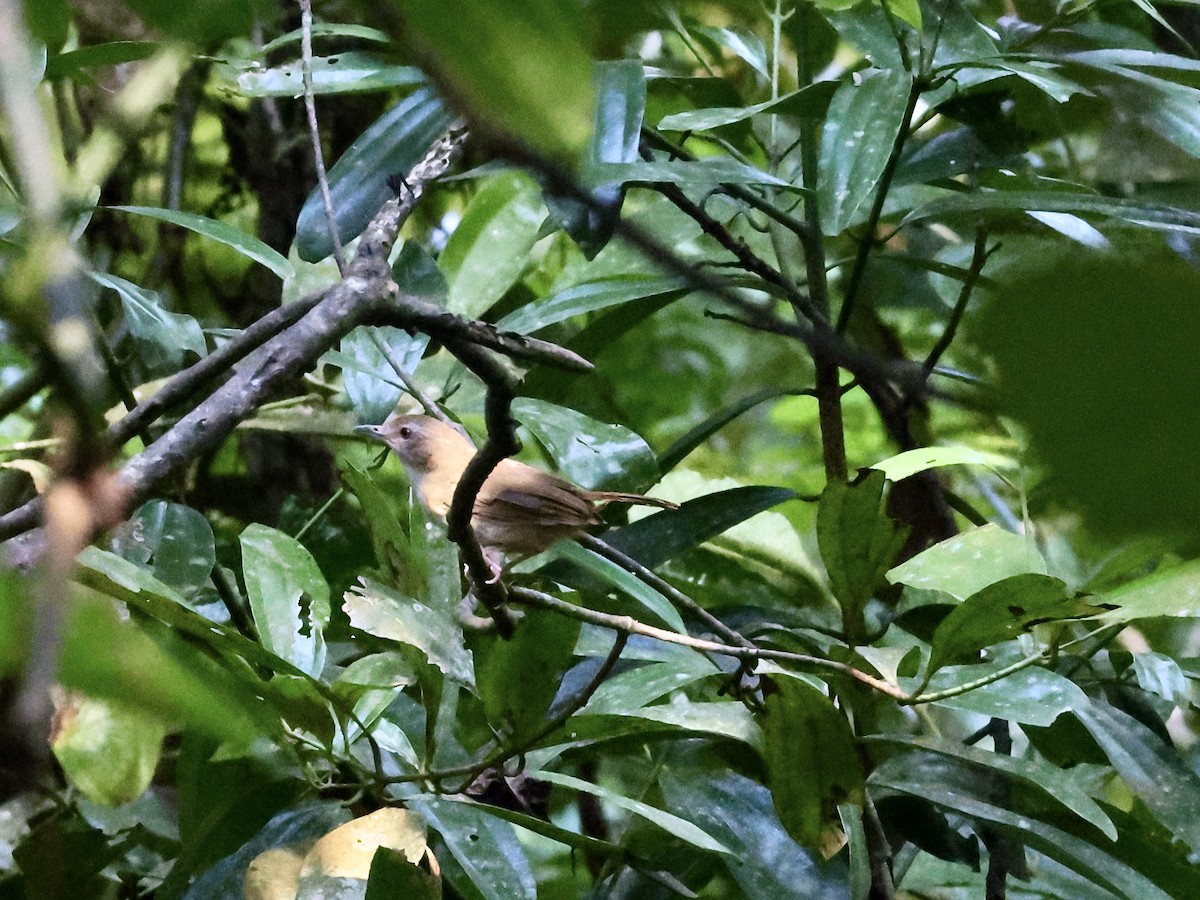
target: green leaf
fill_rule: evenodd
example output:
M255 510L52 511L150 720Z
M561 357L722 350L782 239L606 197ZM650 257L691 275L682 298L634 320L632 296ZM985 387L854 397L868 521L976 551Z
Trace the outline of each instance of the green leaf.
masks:
M405 176L449 126L454 117L431 88L422 86L400 101L369 126L341 157L329 172L329 183L338 235L344 245L359 234L391 194L386 180L393 175ZM330 255L334 249L319 189L315 188L306 199L297 221L296 250L303 261L316 262Z
M587 200L568 194L559 194L548 188L546 194L546 205L552 217L580 247L587 259L593 259L614 234L624 200L624 190L620 185L603 183L592 178L591 167L596 163L629 163L637 160L646 98L646 83L641 60L600 61L593 65L596 96L595 121L585 154L580 180L589 195Z
M397 378L389 362L366 330L372 327L376 333L391 350L406 372L411 376L421 360L429 341L428 335L419 332L411 334L405 330L391 326L361 326L343 338L339 348L341 355L352 358L358 365L354 368L343 366L343 385L350 404L361 421L380 422L395 409L397 402L406 391L392 383Z
M1200 332L1200 306L1193 301L1200 289L1200 273L1166 242L1145 234L1135 236L1114 234L1114 249L1102 252L1056 247L1024 264L978 315L979 342L997 365L998 406L1025 426L1030 445L1053 478L1056 499L1081 512L1093 532L1104 535L1193 533L1200 514L1200 495L1193 488L1200 480L1200 417L1181 412L1180 399L1200 396L1200 377L1190 336ZM1120 353L1096 355L1094 345L1112 335L1120 335ZM1097 415L1099 409L1120 410L1120 415ZM1145 297L1145 304L1130 303L1130 297Z
M403 688L417 681L417 676L409 662L399 653L386 652L371 654L356 660L347 667L332 686L341 695L351 694L353 702L353 712L358 721L349 720L344 725L346 744L353 743L361 734L360 722L369 729L395 699Z
M618 715L642 708L659 699L699 680L721 674L715 663L696 652L670 661L647 664L611 676L597 689L581 712L590 715Z
M1195 853L1200 851L1200 820L1196 815L1196 803L1200 793L1200 779L1175 749L1131 716L1099 700L1072 710L1073 714L1085 727L1107 756L1120 776L1156 818Z
M666 806L687 817L731 850L735 857L718 857L746 897L757 898L783 897L804 897L813 900L833 900L846 897L844 868L836 861L825 862L817 852L804 849L793 840L780 821L770 793L760 784L721 765L702 768L669 763L660 771L659 780Z
M832 480L823 491L817 514L817 539L834 595L843 607L845 622L857 621L866 602L871 597L905 540L908 529L900 527L886 514L884 494L886 479L881 472L873 472L855 485Z
M656 184L665 183L714 189L721 184L764 185L800 192L803 188L748 164L723 156L716 156L690 160L643 160L630 163L595 163L591 170L594 179L609 183L632 184Z
M823 693L805 682L793 679L775 679L760 720L763 731L763 755L767 771L766 782L771 791L776 811L789 834L801 845L815 847L820 841L823 830L834 818L838 804L849 801L862 802L863 774L852 733L844 716Z
M1013 639L1038 624L1078 618L1095 613L1095 609L1070 595L1062 581L1042 574L1025 573L1009 577L989 585L966 599L945 617L934 632L928 670L933 671L950 662L1002 641Z
M522 828L534 834L540 835L572 849L595 855L599 857L624 860L630 855L626 849L613 843L587 836L552 823L542 818L505 808L477 803L465 799L456 801L475 807L489 815Z
M582 12L571 0L473 0L448 14L444 4L430 0L410 0L403 5L404 20L428 53L439 80L474 119L490 129L520 140L543 153L569 164L577 160L591 131L595 101L592 82L592 62L583 42Z
M605 534L605 541L648 567L653 568L706 541L761 512L797 496L790 488L770 487L741 487L718 492L683 503L678 510L664 510Z
M245 683L237 682L214 661L184 641L176 631L118 621L111 601L71 603L58 678L65 687L136 709L170 723L185 723L191 728L239 744L269 730L259 714L264 711L245 691ZM106 594L131 601L158 588L168 597L174 593L135 565L93 546L80 555L79 580ZM169 606L184 615L191 615L171 601Z
M472 198L438 260L449 286L448 310L475 318L488 309L508 291L521 275L529 263L530 252L539 235L544 213L537 184L521 172L511 171L487 178Z
M692 110L665 116L657 126L660 130L693 132L711 130L741 121L763 113L809 118L821 117L826 112L838 83L831 80L818 82L771 100L748 106L727 107Z
M842 82L831 102L822 135L819 168L822 175L819 194L822 227L826 234L835 235L864 219L872 197L885 167L898 131L908 125L902 118L911 84L911 76L901 69L874 74L857 85L848 80Z
M890 481L899 481L918 473L931 469L955 465L974 465L996 470L1017 468L1017 461L1007 457L962 446L916 448L903 452L873 465L869 468L883 472Z
M577 316L641 300L681 294L688 289L687 282L678 278L651 278L636 276L628 276L580 283L563 289L526 305L501 319L497 324L500 329L528 334Z
M566 407L534 399L519 399L512 404L512 416L527 428L547 450L559 469L567 479L587 489L643 489L659 480L653 454L643 439L623 426L601 422Z
M625 569L572 541L565 541L555 545L551 552L557 559L564 560L620 590L624 594L638 602L672 630L680 634L686 634L687 630L679 613L666 597ZM586 591L590 586L589 580L580 580L569 571L563 572L556 565L553 577L565 585Z
M407 900L440 900L443 896L440 880L411 862L404 855L386 847L379 847L372 860L364 900L392 900L401 896Z
M432 829L438 832L470 881L470 885L486 900L537 900L537 886L529 861L511 825L488 812L489 808L478 804L421 796L407 801L407 805L422 815ZM460 894L470 896L460 888Z
M1039 805L1014 808L997 800L997 779L1006 777L996 769L994 777L981 779L976 768L942 756L916 751L886 760L870 775L869 786L876 792L894 791L926 801L940 808L966 816L982 827L995 828L1079 873L1118 896L1165 900L1169 898L1149 880L1113 855L1102 835L1096 834L1093 840L1082 839L1054 824L1045 822L1045 794L1038 795Z
M88 697L82 694L59 691L55 696L55 728L50 747L71 784L91 801L110 806L116 806L133 801L143 793L153 778L168 727L161 719L139 708Z
M165 309L158 294L140 287L120 277L105 273L89 272L89 277L99 285L115 291L119 296L129 329L140 344L146 364L157 372L174 372L182 366L189 351L199 357L204 357L208 352L204 334L199 324L192 316L171 312Z
M769 387L755 392L721 409L674 441L658 458L658 467L661 474L666 474L682 462L689 454L732 420L760 404L769 400L799 393L784 389Z
M216 563L215 540L211 526L201 513L187 506L163 501L151 501L140 507L113 535L113 550L124 558L144 567L154 577L178 591L193 609L211 598L210 576Z
M963 600L992 584L1008 577L1028 573L1046 575L1046 565L1032 540L1003 530L998 526L990 524L960 534L939 543L887 572L887 580L925 590L939 591Z
M295 273L292 264L283 256L262 241L224 222L192 213L156 207L134 206L113 206L109 209L138 215L179 226L216 241L244 256L263 265L282 279L293 277Z
M385 44L390 43L392 39L387 33L367 26L346 23L326 22L313 22L310 33L314 39L329 37L341 37ZM299 44L303 37L303 29L297 28L278 37L263 45L258 51L259 58L265 58L275 51L290 44Z
M155 42L143 41L113 41L84 47L58 54L51 55L47 61L45 78L49 80L65 77L86 81L90 78L82 71L89 68L112 66L147 59L156 53L161 45ZM52 5L39 3L38 5Z
M1112 841L1118 840L1117 830L1108 815L1091 797L1078 778L1038 757L1017 758L938 738L898 734L867 735L864 740L925 750L955 759L981 770L981 777L986 777L989 771L997 771L1043 791L1083 820L1093 825Z
M545 725L548 711L566 672L572 663L580 629L579 621L543 612L527 615L519 624L511 640L500 640L492 636L484 636L475 646L474 653L476 686L489 721L496 730L517 742L523 742Z
M675 837L704 851L733 855L733 851L688 820L600 786L571 776L544 770L537 770L529 773L532 777L554 784L591 794L618 808L624 809L650 821Z
M1051 726L1062 713L1071 711L1079 705L1087 703L1087 695L1072 681L1048 669L1031 666L962 693L936 701L936 705L1040 727ZM959 688L995 676L1005 665L998 662L977 665L949 666L938 669L925 686L925 692L931 694ZM921 685L921 678L901 679L902 686L908 691L916 691Z
M382 55L353 51L349 51L332 56L312 58L311 65L313 95L386 90L397 87L425 84L426 76L413 66L398 65ZM236 80L237 91L246 97L299 97L303 92L303 79L301 63L298 59L286 64L266 69L257 68L237 73Z
M329 587L308 550L286 534L259 524L251 524L240 535L243 565L243 575L252 612L263 646L307 674L318 678L324 666L326 652L324 632L331 615Z
M459 684L469 686L473 685L473 671L471 655L465 646L461 627L456 616L452 597L425 604L406 597L368 578L362 578L360 583L345 594L343 606L352 626L375 635L419 650L429 662Z
M909 213L901 223L905 225L933 218L948 218L970 214L1037 211L1068 213L1111 217L1138 224L1168 228L1200 228L1200 213L1177 207L1131 198L1113 197L1067 191L1010 191L989 190L952 194L929 202Z

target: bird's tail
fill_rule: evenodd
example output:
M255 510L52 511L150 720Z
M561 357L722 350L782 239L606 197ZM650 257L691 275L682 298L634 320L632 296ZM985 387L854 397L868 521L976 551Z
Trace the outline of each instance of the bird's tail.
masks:
M623 503L650 506L668 509L678 509L678 504L673 502L638 494L608 491L587 491L584 495L588 500L601 503Z

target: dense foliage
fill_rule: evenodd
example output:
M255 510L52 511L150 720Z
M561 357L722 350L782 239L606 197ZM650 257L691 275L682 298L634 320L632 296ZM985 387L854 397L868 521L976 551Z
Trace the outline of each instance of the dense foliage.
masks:
M1200 781L1194 725L1199 603L1200 191L1200 18L1193 5L1131 0L715 0L707 2L516 0L290 3L283 0L0 0L0 631L0 897L309 898L457 897L1200 897ZM351 429L435 404L466 426L487 455L510 450L587 488L653 492L679 509L611 513L603 536L559 544L484 585L472 535L421 511L397 462Z

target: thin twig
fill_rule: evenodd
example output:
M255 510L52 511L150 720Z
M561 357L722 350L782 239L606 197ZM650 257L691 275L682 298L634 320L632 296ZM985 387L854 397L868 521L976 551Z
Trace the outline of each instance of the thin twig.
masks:
M427 414L453 427L458 427L445 413L438 404L426 395L415 382L414 378L404 367L401 361L392 348L380 335L376 328L367 328L366 332L369 338L384 357L404 387L412 397L418 401Z
M450 793L463 793L483 772L500 766L513 757L523 755L527 749L538 745L542 740L562 727L571 717L585 706L611 673L619 659L628 640L628 634L615 632L613 645L601 665L585 685L570 700L566 705L550 718L532 735L522 740L520 748L502 744L473 765L464 773L455 773L467 776L458 788L448 791ZM425 776L436 782L452 776L446 773L430 773Z
M970 298L989 257L997 250L999 245L987 249L987 226L981 223L976 230L972 262L961 285L959 294L945 328L924 362L923 367L926 377L930 376L956 335Z
M688 647L703 653L709 652L745 660L768 659L821 670L833 671L854 679L878 691L902 702L910 699L900 688L847 664L814 656L764 648L736 646L680 634L645 624L629 616L618 616L575 605L545 593L522 587L511 587L508 595L512 602L543 608L605 628L645 636L665 642Z
M298 0L301 11L301 62L304 102L318 183L333 249L333 255L340 273L344 276L348 271L344 251L339 234L322 150L313 89L312 74L312 15L311 0Z
M678 607L685 609L726 640L744 647L755 647L749 639L719 619L693 599L680 591L648 568L598 537L591 535L583 535L577 539L580 544L624 569L664 596Z

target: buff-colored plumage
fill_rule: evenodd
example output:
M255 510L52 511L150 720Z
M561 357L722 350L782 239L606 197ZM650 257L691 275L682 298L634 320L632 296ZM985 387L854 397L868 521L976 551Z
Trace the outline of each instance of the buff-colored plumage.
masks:
M507 555L526 556L540 552L560 540L575 537L600 524L596 503L623 502L673 508L675 504L634 494L586 490L521 462L508 459L501 461L483 484L473 508L472 526L482 547ZM399 457L425 510L443 518L447 514L458 482L476 450L454 427L426 415L395 416L380 426L361 426L361 430L385 442Z

